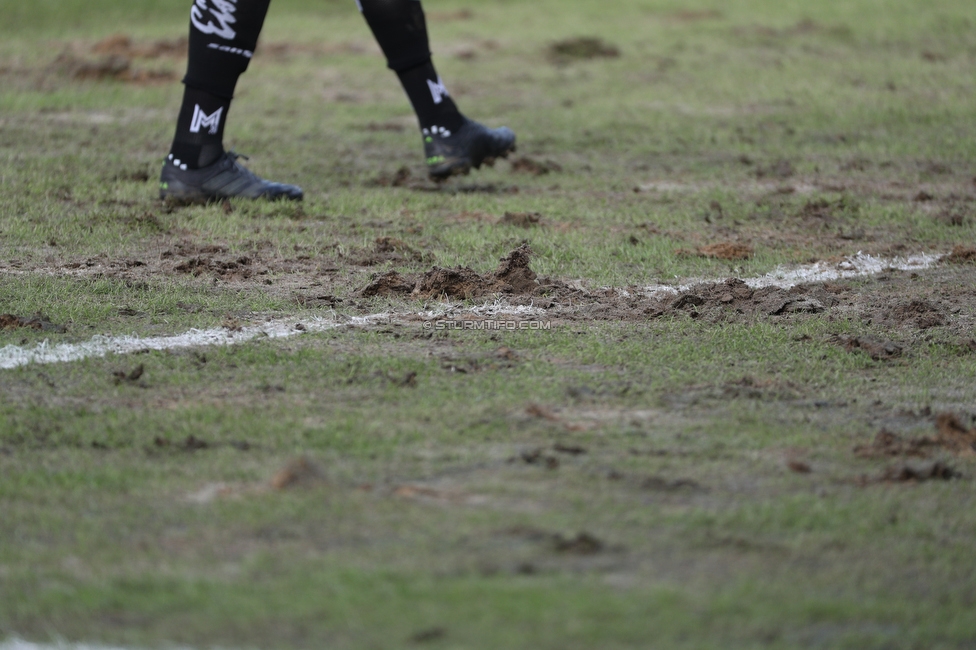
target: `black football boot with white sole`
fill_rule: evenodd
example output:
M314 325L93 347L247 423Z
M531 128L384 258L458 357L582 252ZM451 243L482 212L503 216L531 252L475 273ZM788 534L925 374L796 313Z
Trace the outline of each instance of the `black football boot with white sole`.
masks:
M463 125L454 132L436 126L423 130L425 154L430 177L437 181L446 180L452 176L468 174L472 168L477 169L484 164L492 166L497 158L505 158L516 149L516 137L514 132L506 126L492 129L465 117Z
M272 182L261 178L237 162L239 158L248 159L234 152L225 152L214 164L198 169L190 169L170 155L164 163L160 179L160 199L170 202L181 203L205 203L211 201L232 198L302 201L303 197L303 190L296 186Z

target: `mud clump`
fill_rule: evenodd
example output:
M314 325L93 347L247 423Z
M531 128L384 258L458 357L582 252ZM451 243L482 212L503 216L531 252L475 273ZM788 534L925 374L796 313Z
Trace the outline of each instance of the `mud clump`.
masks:
M600 553L605 549L605 545L602 541L591 534L583 532L573 537L564 537L560 535L554 536L552 544L555 551L562 554L583 555L594 555Z
M153 59L165 57L181 58L186 56L188 51L188 39L184 37L166 40L156 40L145 43L135 43L132 38L123 34L115 34L95 43L91 48L91 52L95 54L120 57Z
M870 444L856 446L853 451L856 456L864 458L895 457L913 457L926 458L936 451L946 451L958 456L976 456L976 428L968 429L964 426L957 415L949 413L937 415L935 421L936 435L911 438L904 438L886 430L881 430Z
M375 278L360 294L364 297L385 297L403 295L411 293L416 285L415 281L405 278L395 271L391 271L383 274Z
M880 479L885 482L920 482L930 480L949 480L960 476L958 472L948 465L940 461L930 461L926 462L906 463L888 468Z
M112 55L106 56L93 60L78 57L70 53L63 53L54 61L53 69L73 79L85 81L95 81L112 80L126 83L145 84L169 82L178 78L177 74L171 71L161 70L151 70L133 67L132 59L124 56Z
M976 248L959 245L955 246L950 254L944 258L945 261L952 264L976 264Z
M836 340L849 352L862 351L870 356L873 360L878 361L896 358L901 356L903 352L902 346L892 341L883 341L870 337L853 337L841 336Z
M703 316L719 319L730 314L783 316L798 314L814 314L822 312L838 303L838 299L830 293L825 285L797 286L787 290L776 287L751 288L741 279L733 278L721 283L701 284L675 296L663 304L656 315L660 316L683 313L696 318Z
M924 300L913 300L898 305L892 310L890 320L898 324L913 326L917 329L925 329L946 325L946 320L939 308Z
M206 273L211 273L225 280L245 280L251 278L253 274L252 264L253 260L245 255L231 259L223 259L206 256L199 256L190 259L176 266L175 271L192 275L198 277Z
M528 245L523 244L501 260L501 263L494 274L494 279L502 292L523 295L533 293L539 285L538 277L535 272L531 270L530 265L531 250Z
M547 161L541 162L526 156L511 161L511 171L514 173L521 173L536 176L540 176L548 174L551 172L558 172L562 171L562 167L553 161Z
M30 317L22 317L11 314L0 314L0 330L26 328L41 331L57 333L66 333L67 329L65 326L54 324L40 314Z
M793 177L796 173L795 166L788 160L782 159L774 162L768 166L759 167L755 172L756 177L760 179L767 178L772 178L784 180Z
M453 269L436 267L424 275L413 290L413 296L428 298L436 298L442 296L452 298L467 299L477 297L486 293L486 280L470 268L464 267Z
M402 240L393 237L385 236L376 239L372 250L352 260L352 263L358 266L374 266L390 262L398 264L403 264L413 262L420 262L433 256L423 254L416 250Z
M939 414L936 419L937 434L936 441L939 445L957 455L964 455L969 456L976 455L976 428L966 429L957 416L953 414Z
M541 221L541 214L537 212L506 212L498 222L498 225L509 225L524 228L532 228L540 225Z
M416 298L433 299L444 297L451 299L469 299L493 294L532 295L541 290L538 277L530 267L531 249L526 245L522 245L503 258L496 271L483 276L466 266L452 269L435 267L418 278L391 272L378 277L360 292L363 297L402 295L409 294Z
M615 46L595 37L579 37L562 40L551 44L548 49L550 57L558 62L570 60L584 60L600 58L615 58L620 56L620 50Z
M307 457L300 457L289 462L272 477L270 484L274 490L284 490L312 486L324 483L324 474L321 468Z
M881 430L869 445L859 445L854 448L854 455L861 458L897 457L907 456L924 458L928 456L931 449L936 446L934 439L927 437L906 439L886 430Z
M735 260L746 260L751 258L754 253L752 247L745 244L730 242L724 242L698 247L697 252L700 257L732 261Z

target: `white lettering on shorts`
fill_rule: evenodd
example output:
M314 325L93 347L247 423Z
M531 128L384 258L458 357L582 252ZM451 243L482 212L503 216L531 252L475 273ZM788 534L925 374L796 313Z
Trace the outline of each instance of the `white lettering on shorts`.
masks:
M201 109L199 105L195 105L194 113L190 128L190 133L199 133L203 127L209 127L209 133L214 136L218 132L223 110L223 106L212 114L208 115Z
M228 40L234 39L238 33L231 26L237 22L235 16L237 0L196 0L191 10L191 22L201 33L215 35Z

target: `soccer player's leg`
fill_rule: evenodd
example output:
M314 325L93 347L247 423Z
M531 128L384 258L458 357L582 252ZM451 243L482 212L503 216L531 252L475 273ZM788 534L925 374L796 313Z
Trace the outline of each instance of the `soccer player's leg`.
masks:
M505 157L515 149L515 134L506 127L491 129L465 117L458 109L432 64L424 13L419 0L357 0L358 5L385 55L390 68L396 72L417 115L423 137L427 165L431 177L440 180L458 174L467 174L471 168L478 168L483 164L492 164L497 157Z
M300 200L303 196L302 190L295 186L270 182L260 178L241 165L236 154L223 150L224 128L237 81L250 62L271 0L194 0L190 16L189 55L183 100L171 150L164 163L160 181L160 198L171 201L196 202L232 197Z

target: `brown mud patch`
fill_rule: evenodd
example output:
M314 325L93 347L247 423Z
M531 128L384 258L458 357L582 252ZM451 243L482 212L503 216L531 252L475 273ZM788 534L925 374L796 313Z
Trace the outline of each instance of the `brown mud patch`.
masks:
M507 212L497 221L498 225L509 225L524 228L532 228L541 224L542 215L537 212Z
M725 312L747 315L759 314L773 316L793 314L817 314L839 302L829 285L799 285L787 290L777 287L768 287L753 289L741 279L732 278L721 283L708 283L699 285L677 295L663 299L660 303L659 316L681 314L695 317L715 317Z
M976 264L976 247L970 247L959 245L955 246L950 254L944 258L944 261L951 264Z
M64 326L51 323L47 318L40 314L30 317L23 317L10 314L0 314L0 330L13 329L18 329L22 328L55 333L66 333L68 329Z
M698 248L694 251L680 250L676 252L680 256L695 256L710 259L733 261L750 259L753 255L754 251L752 247L746 244L731 242L722 242L714 244L705 245Z
M51 71L76 80L91 81L116 81L141 85L171 82L179 78L178 72L170 69L154 69L135 64L139 61L166 59L176 60L187 56L188 41L186 37L138 42L125 34L115 34L88 46L76 44L65 49L49 67Z
M526 296L541 295L552 282L542 282L530 267L531 249L526 245L522 245L504 257L495 272L482 275L467 267L449 268L435 267L421 276L403 275L393 272L379 276L360 292L363 297L398 295L409 295L415 298L432 299L444 298L453 299L467 299L496 294L505 294L515 296Z
M614 58L619 57L621 53L618 47L608 43L597 37L577 37L563 40L553 43L548 48L548 53L551 59L557 62L566 62L570 60L583 60L601 58Z
M421 253L402 240L388 236L376 238L372 250L364 251L357 255L350 256L351 263L357 266L376 266L388 263L401 264L428 262L432 261L433 257L430 253Z
M976 456L976 428L968 429L956 414L944 413L935 417L936 434L932 436L912 437L904 437L883 429L877 434L870 444L855 446L854 455L863 458L900 457L912 457L927 458L936 452L943 451L959 456Z
M520 173L535 176L540 176L555 172L561 172L562 168L559 164L549 160L543 161L536 160L527 156L523 156L511 161L510 168L513 173Z
M175 71L134 68L132 58L112 55L96 59L82 58L70 53L62 53L51 66L52 70L76 80L87 81L116 81L141 85L157 83L167 83L178 79L179 75Z
M90 47L90 52L97 55L130 58L156 59L164 57L179 58L186 58L188 51L188 37L183 37L172 39L163 39L144 42L138 42L124 34L116 34L99 41Z
M670 21L680 23L691 23L704 21L721 19L724 17L721 11L715 10L682 10L667 14L666 18Z

